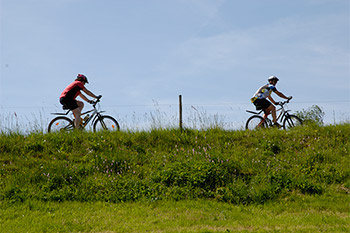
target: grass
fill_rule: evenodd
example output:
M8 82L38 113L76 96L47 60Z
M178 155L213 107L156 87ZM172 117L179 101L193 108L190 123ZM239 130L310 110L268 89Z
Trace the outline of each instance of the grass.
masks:
M198 200L143 202L120 203L96 202L65 202L61 203L53 202L27 201L21 204L2 204L0 228L2 232L346 232L350 230L349 206L343 205L350 202L349 195L335 193L330 196L309 196L295 193L288 198L281 199L276 202L270 202L263 205L233 205L211 200Z
M246 232L349 232L350 192L350 124L323 127L311 125L287 131L272 129L256 131L227 131L219 129L196 130L157 129L147 132L111 132L96 133L82 132L50 134L34 133L26 135L14 133L0 135L0 231L5 232L215 232L237 231Z

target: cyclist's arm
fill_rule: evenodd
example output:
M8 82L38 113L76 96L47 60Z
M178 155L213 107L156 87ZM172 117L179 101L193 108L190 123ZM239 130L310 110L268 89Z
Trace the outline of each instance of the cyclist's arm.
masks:
M98 97L92 93L92 92L85 88L81 90L83 91L88 95L91 97L96 98Z
M276 101L270 96L266 97L275 105L277 105Z
M81 93L79 93L79 97L80 97L87 102L89 102L89 100L86 96Z
M287 97L282 93L276 90L275 93L280 97L286 99L291 99Z

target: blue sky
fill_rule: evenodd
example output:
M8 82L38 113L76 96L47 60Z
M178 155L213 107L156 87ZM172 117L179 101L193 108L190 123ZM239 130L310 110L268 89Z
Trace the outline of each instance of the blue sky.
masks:
M164 112L165 118L176 115L178 95L182 93L185 106L185 115L191 116L190 111L201 109L204 113L221 115L236 126L241 124L248 116L244 109L254 109L248 100L259 87L265 83L268 76L275 75L280 78L277 88L286 95L295 97L289 107L293 110L300 110L316 104L324 109L328 123L350 120L350 17L348 0L250 0L243 1L231 0L41 0L1 0L0 107L3 117L14 112L30 120L28 116L39 114L46 119L50 118L50 112L59 111L58 96L79 72L89 77L88 89L103 96L102 106L126 125L133 127L131 122L142 125L144 116L156 109Z

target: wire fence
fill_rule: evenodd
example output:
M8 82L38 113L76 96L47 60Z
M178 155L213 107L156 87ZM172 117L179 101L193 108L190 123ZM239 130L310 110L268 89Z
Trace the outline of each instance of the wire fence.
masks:
M102 104L102 108L107 112L105 114L115 117L118 121L122 130L138 131L139 130L148 130L156 128L178 128L180 120L179 111L179 103L160 103L153 101L152 103L136 104ZM254 110L254 106L248 102L239 102L235 103L223 102L219 103L182 103L182 113L183 117L182 122L184 128L203 129L218 127L229 130L234 130L243 129L246 121L249 116L246 112L247 109ZM50 106L0 106L0 132L12 132L14 131L22 133L41 132L46 132L48 124L53 117L52 112L62 112L61 106L57 105ZM325 113L325 124L350 123L350 100L338 101L330 100L328 101L297 101L289 103L293 112L308 108L313 105L317 105L321 107ZM84 110L88 110L90 106L86 105Z

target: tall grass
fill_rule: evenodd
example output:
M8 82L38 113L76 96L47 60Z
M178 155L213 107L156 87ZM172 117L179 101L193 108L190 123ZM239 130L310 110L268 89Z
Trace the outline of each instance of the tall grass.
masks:
M80 132L51 134L33 133L25 135L17 133L4 134L0 135L0 200L11 202L23 202L27 200L56 201L99 201L118 202L192 199L197 198L213 199L229 203L241 204L262 203L298 192L309 195L322 195L331 187L337 187L338 192L348 192L350 188L350 128L349 124L333 126L307 126L288 131L273 129L257 131L226 131L221 129L195 130L157 129L149 131L131 132L104 132L100 133Z
M123 115L110 109L102 114L110 115L116 118L121 127L121 130L126 131L148 131L158 129L170 129L179 127L179 122L178 107L175 111L170 105L168 109L162 108L155 100L153 108L146 112L142 113L138 112L134 112L130 115ZM13 133L26 134L42 132L47 132L47 128L50 121L57 116L51 114L43 109L39 110L37 109L36 113L11 112L5 111L0 112L0 132L7 134ZM203 109L192 106L188 109L186 109L187 113L184 118L184 127L195 129L205 129L218 127L227 129L231 125L224 121L224 116L217 114L209 114ZM84 129L87 131L93 131L90 124ZM73 119L71 112L67 117ZM54 112L62 112L61 110L51 111ZM83 112L89 110L88 106Z
M34 133L43 132L47 131L48 121L49 123L49 118L46 117L43 111L40 111L36 114L32 113L27 115L22 115L24 114L14 112L0 113L0 133L5 134L17 133L20 134L27 134Z
M155 100L152 107L146 106L142 106L142 111L135 111L131 113L128 111L123 113L122 109L107 108L104 114L113 116L118 121L122 131L149 131L159 129L174 129L179 127L179 110L177 105L161 105ZM186 105L183 108L183 127L196 130L204 130L218 128L228 130L239 130L244 128L245 122L250 115L245 113L244 109L229 107L206 106L205 108L200 106ZM5 109L1 109L0 116L0 133L9 133L16 132L22 134L27 134L40 132L47 133L47 128L50 121L56 116L51 114L51 112L63 112L57 107L55 108L36 108L35 112L29 113L27 111L23 112L9 111ZM324 113L321 107L315 105L301 111L297 111L296 114L307 123L323 125L323 121ZM342 121L338 119L339 124L349 123L349 119L344 116ZM90 124L84 129L87 131L93 131ZM83 111L91 110L88 105ZM67 117L74 118L70 113Z

